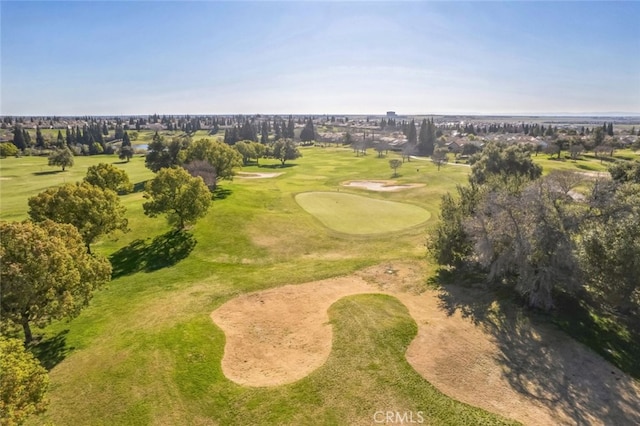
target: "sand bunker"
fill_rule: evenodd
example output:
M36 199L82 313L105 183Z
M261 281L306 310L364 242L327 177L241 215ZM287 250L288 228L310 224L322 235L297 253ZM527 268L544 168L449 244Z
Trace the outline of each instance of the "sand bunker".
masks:
M424 184L397 184L393 181L350 181L342 184L343 186L348 187L352 187L363 188L368 190L384 192L390 192L404 190L424 186Z
M259 173L241 172L237 172L237 177L241 178L254 179L267 178L271 178L279 176L283 174L284 173Z
M640 424L640 384L585 347L553 328L531 325L501 333L491 333L487 326L475 325L456 309L443 309L439 291L429 290L419 294L415 291L423 280L422 270L407 264L371 267L355 275L283 287L242 295L227 302L211 314L212 319L226 334L226 343L222 364L224 374L233 381L246 386L272 386L290 383L305 377L327 360L331 351L332 333L327 310L333 303L345 296L364 293L378 293L392 295L405 304L418 326L418 333L406 352L407 360L419 374L450 397L529 424ZM479 290L477 295L464 295L474 301L482 296Z

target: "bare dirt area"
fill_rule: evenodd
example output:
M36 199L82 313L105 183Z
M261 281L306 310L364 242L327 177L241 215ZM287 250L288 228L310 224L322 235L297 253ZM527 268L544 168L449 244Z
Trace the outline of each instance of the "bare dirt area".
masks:
M282 175L283 173L264 173L242 172L237 172L237 177L241 178L252 179L256 179L273 178Z
M487 299L485 291L458 287L436 290L425 287L422 267L407 263L392 263L369 268L352 275L296 285L290 285L240 296L227 302L211 314L212 319L227 335L222 367L229 380L248 386L276 386L301 379L323 364L330 355L332 338L327 309L340 298L353 294L376 293L392 295L405 304L418 326L418 334L407 349L406 358L417 372L450 397L532 425L585 424L640 424L640 384L579 343L552 327L498 314L496 302Z
M351 181L343 183L342 182L342 186L349 187L353 187L362 188L373 191L388 192L398 191L403 190L415 188L424 186L424 184L398 184L394 181L377 181Z

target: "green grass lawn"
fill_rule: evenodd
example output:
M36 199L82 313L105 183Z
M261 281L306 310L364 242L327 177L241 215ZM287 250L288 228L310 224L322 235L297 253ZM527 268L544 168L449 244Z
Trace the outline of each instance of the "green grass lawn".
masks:
M45 415L31 420L31 424L210 424L370 424L375 410L423 411L426 424L502 424L500 417L447 398L409 367L403 355L417 328L404 306L394 298L383 296L358 296L338 301L329 312L335 330L332 354L325 365L297 383L271 388L253 388L236 385L225 378L219 366L224 347L224 333L212 323L209 314L224 302L242 293L288 284L302 283L349 273L387 260L423 260L425 231L433 220L406 230L362 238L338 237L296 203L296 193L339 193L368 207L382 205L419 211L420 222L437 217L440 195L466 180L468 167L444 167L439 173L434 165L420 162L419 173L411 162L399 170L398 183L424 183L420 188L390 193L377 193L340 187L346 180L389 179L393 173L386 159L379 159L373 154L356 158L350 149L309 147L302 149L303 157L282 168L277 161L261 160L261 166L246 167L244 171L283 172L279 177L267 179L239 179L223 182L207 216L180 238L170 234L164 218L147 218L142 211L142 192L122 196L132 231L103 238L93 250L109 257L114 265L114 280L97 293L91 303L76 319L57 321L39 332L45 337L35 350L51 372L50 408ZM76 157L75 165L63 173L47 166L47 158L34 157L0 159L0 219L17 221L27 217L27 198L50 186L81 179L89 165L107 161L125 169L137 187L152 176L139 156L123 164L114 156Z
M356 235L371 235L399 231L424 223L430 218L430 213L421 207L409 204L385 200L379 200L369 197L341 192L307 192L296 195L295 199L301 207L314 216L327 227L340 233Z
M393 177L387 158L378 158L372 150L367 156L356 157L349 148L302 147L303 157L284 166L270 159L243 169L248 172L283 172L278 178L223 181L208 214L186 234L172 234L163 217L149 218L143 215L141 186L154 175L144 167L144 158L136 156L127 164L112 156L75 157L75 165L64 172L48 166L46 157L0 158L0 220L21 220L27 218L27 199L48 187L81 180L90 165L105 161L125 170L139 191L121 197L129 219L130 233L107 236L94 245L94 251L109 257L114 267L114 281L97 293L89 306L73 321L57 321L39 332L45 337L35 351L51 372L50 410L44 415L31 420L31 424L291 424L370 424L375 410L422 411L426 424L500 424L502 418L445 397L417 374L405 361L404 352L417 327L404 306L392 297L377 295L354 296L337 301L329 312L334 329L333 350L326 364L297 383L271 388L253 388L236 385L225 378L220 368L225 336L208 315L226 301L242 293L347 274L367 266L393 260L423 260L425 231L436 221L441 194L466 181L469 167L444 166L440 171L430 161L405 162L394 179L399 183L421 183L425 186L397 192L374 192L340 185L350 180L385 180ZM556 161L540 154L535 160L548 169L605 170L598 159ZM137 143L146 143L154 134L141 132ZM615 155L633 158L636 154L621 150ZM634 359L625 352L623 362Z
M552 159L548 154L540 154L532 156L534 162L542 166L545 174L553 170L567 170L581 172L608 172L608 167L613 161L622 160L640 160L640 153L629 149L620 149L615 151L613 157L606 157L602 159L598 158L591 152L583 154L577 160L566 159L564 151L559 160L555 154Z

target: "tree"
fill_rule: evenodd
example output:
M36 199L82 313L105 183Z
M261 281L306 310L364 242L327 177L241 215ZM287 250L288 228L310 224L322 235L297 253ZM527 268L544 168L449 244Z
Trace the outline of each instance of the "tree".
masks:
M392 159L388 161L391 169L392 168L394 171L394 177L398 176L397 175L397 169L402 166L403 162L399 159Z
M293 160L298 158L302 156L292 139L284 139L276 142L273 147L273 157L281 161L281 164L284 165L287 160Z
M217 181L225 179L232 179L234 175L234 167L242 167L242 156L233 148L226 144L220 142L207 139L201 139L192 143L185 152L185 162L189 163L195 160L207 161L215 169L215 183L213 189L217 186Z
M580 155L584 152L584 147L580 144L572 143L569 149L571 159L575 161L576 160L578 159Z
M255 157L256 154L253 148L252 141L239 141L234 145L234 149L236 149L243 159L243 164L246 165L249 163L250 159Z
M427 120L423 118L420 129L417 148L419 154L425 156L429 156L433 154L435 148L436 136L435 127L432 121Z
M592 135L592 140L593 148L596 148L603 144L604 142L605 137L605 133L601 127L596 127Z
M32 143L31 137L29 132L25 129L22 130L23 136L23 138L26 145L26 147L31 147Z
M407 132L407 137L408 143L414 146L418 145L417 144L417 132L414 119L409 124Z
M549 310L554 306L553 293L557 287L571 292L580 286L580 270L574 247L574 234L577 222L573 216L572 201L558 186L551 176L528 183L520 192L513 192L508 184L495 186L483 196L473 214L464 223L465 231L473 243L474 253L479 264L488 270L488 281L495 284L506 284L514 287L516 291L526 298L529 306ZM514 175L509 179L518 179Z
M59 148L63 148L65 145L65 139L62 134L60 130L58 132L56 143L56 147Z
M13 143L19 150L24 151L27 147L27 145L22 127L20 125L16 124L13 131Z
M261 137L260 141L263 145L268 143L269 125L267 121L266 120L262 122L261 129Z
M629 182L640 183L640 161L617 161L611 165L608 170L613 180L621 183L625 182Z
M448 150L445 148L438 148L433 152L431 160L437 167L438 171L440 171L441 166L446 164L447 162L448 164Z
M259 166L259 159L265 155L268 147L261 143L254 142L250 145L252 145L253 151L255 155L256 162Z
M88 169L84 181L90 184L98 187L102 189L109 189L118 193L127 193L133 191L133 186L129 180L127 173L125 171L110 164L101 163L88 167Z
M49 379L46 371L31 352L27 351L20 340L7 338L0 335L0 385L0 425L18 425L23 423L30 415L44 412L48 404L46 397L49 384Z
M304 142L314 141L316 139L316 135L313 121L310 117L306 123L300 134L300 140Z
M134 153L132 147L128 146L123 146L122 148L121 146L119 153L119 158L122 160L126 160L128 163L132 157Z
M2 257L0 281L3 296L1 301L3 325L23 327L26 344L32 341L31 323L42 327L55 319L77 316L83 307L89 303L94 290L110 280L111 266L106 258L93 256L86 252L82 236L74 226L46 220L40 223L26 222L0 223L0 253Z
M100 236L112 233L119 230L123 232L128 232L128 222L125 216L126 208L122 206L116 193L110 190L104 190L84 182L81 183L67 184L57 187L50 188L28 199L29 215L33 220L38 222L49 219L59 223L67 223L76 227L82 236L88 252L90 253L90 245L96 241Z
M506 147L502 145L494 143L489 143L482 152L474 155L470 158L471 170L470 180L482 184L493 177L497 177L505 182L514 177L518 180L523 182L536 179L540 177L542 173L542 168L531 159L530 153L520 146L512 145Z
M123 135L121 147L130 147L132 146L131 141L129 135L127 131L125 131Z
M49 155L48 160L48 166L58 166L62 167L62 171L65 171L66 167L73 167L74 161L73 154L69 148L65 146L64 148L56 150Z
M45 141L43 136L41 132L41 130L39 126L36 126L36 148L41 148L39 149L45 148Z
M412 154L413 155L415 155L416 151L416 146L409 143L405 143L402 149L401 156L402 154L402 160L404 163L405 159L409 162L410 162Z
M179 229L184 229L187 224L194 223L197 219L205 216L211 202L211 194L201 177L193 177L183 168L176 167L161 169L154 179L145 184L145 199L151 200L143 204L144 213L152 218L160 214L167 213L167 217L170 224L175 226Z
M202 160L194 160L190 162L183 165L183 167L191 176L196 177L200 177L211 191L216 188L216 174L215 169L208 161Z
M378 154L378 158L380 158L384 157L385 153L386 151L387 153L389 149L389 145L387 142L383 141L378 141L374 146L374 148Z
M293 140L295 136L295 124L293 118L290 116L287 124L286 131L282 137L287 138Z
M167 142L156 132L151 143L148 145L148 152L145 158L145 166L154 172L156 172L163 168L172 167L181 164L183 161L183 152L190 144L190 137L174 138L169 142Z
M617 181L610 185L597 185L588 200L592 207L590 217L583 221L579 240L579 255L586 280L589 286L595 293L598 299L607 305L624 313L635 309L640 312L640 242L640 183L629 181Z
M19 151L18 149L13 143L9 142L3 142L5 143L0 143L0 157L4 158L17 155Z
M448 192L441 197L440 219L428 239L427 248L439 265L460 267L464 265L473 252L473 245L470 237L465 230L465 223L472 215L481 197L481 191L477 184L472 182L466 186L460 185L456 186L457 194L455 198Z

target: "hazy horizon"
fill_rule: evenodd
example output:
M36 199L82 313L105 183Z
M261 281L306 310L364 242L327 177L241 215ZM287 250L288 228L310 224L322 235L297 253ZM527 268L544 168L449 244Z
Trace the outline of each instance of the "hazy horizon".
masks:
M634 2L496 2L236 2L4 2L0 3L1 34L0 115L43 116L183 114L247 114L382 115L391 109L401 115L553 116L640 116L640 3Z

